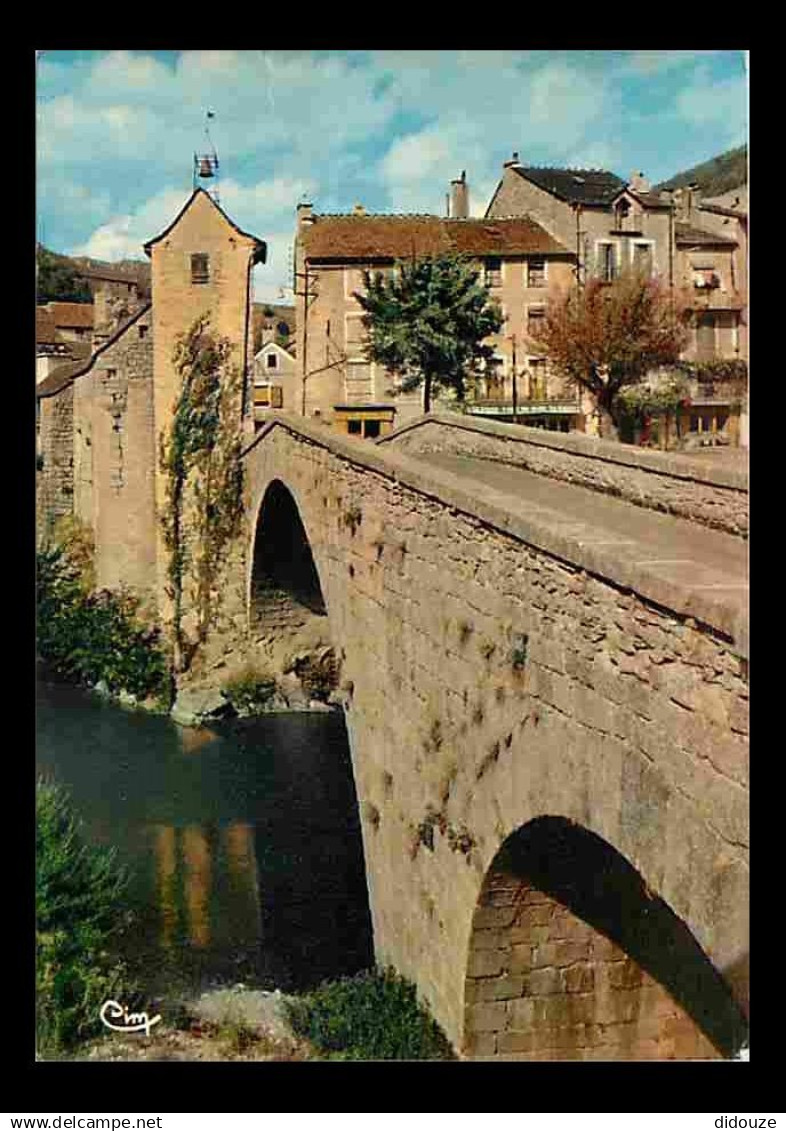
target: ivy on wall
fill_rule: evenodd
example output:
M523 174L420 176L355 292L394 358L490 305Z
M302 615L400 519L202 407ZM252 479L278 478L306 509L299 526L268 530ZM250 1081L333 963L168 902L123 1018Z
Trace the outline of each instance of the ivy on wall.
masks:
M164 540L169 556L167 593L173 604L174 669L177 674L188 670L215 617L218 602L217 577L223 551L240 530L243 515L242 468L240 460L240 416L242 373L230 363L232 342L211 332L210 315L203 315L177 340L172 361L181 380L180 391L174 406L172 424L160 439L160 467L166 477L166 505L161 517ZM192 615L186 628L184 600L187 585Z
M623 433L626 425L630 427L640 426L646 419L655 416L675 413L688 396L687 382L680 378L676 378L660 388L652 389L645 385L632 386L623 390L617 397L617 411L621 421Z

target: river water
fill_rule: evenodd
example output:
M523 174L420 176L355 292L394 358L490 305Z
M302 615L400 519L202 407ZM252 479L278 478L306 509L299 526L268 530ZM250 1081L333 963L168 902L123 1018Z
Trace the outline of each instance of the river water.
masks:
M148 993L240 982L287 991L311 988L324 978L355 972L372 964L372 942L360 831L347 735L342 714L281 714L194 730L178 728L169 718L123 709L82 690L41 680L37 689L37 771L66 785L91 841L112 846L132 874L131 900L137 914L128 945Z

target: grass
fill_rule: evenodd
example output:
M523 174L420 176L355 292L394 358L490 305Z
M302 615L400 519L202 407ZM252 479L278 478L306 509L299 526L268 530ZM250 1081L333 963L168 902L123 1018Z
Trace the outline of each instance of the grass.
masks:
M328 1059L351 1060L446 1060L456 1058L442 1030L418 1001L415 987L389 968L384 970L369 971L322 985L312 992L287 1001L285 1009L294 1032L307 1040Z

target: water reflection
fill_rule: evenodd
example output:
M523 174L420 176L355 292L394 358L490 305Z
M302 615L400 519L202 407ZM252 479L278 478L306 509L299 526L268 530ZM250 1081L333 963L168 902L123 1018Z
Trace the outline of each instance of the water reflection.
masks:
M124 711L75 690L42 684L38 696L37 756L39 768L67 784L92 837L114 844L121 859L134 869L134 897L141 908L135 944L149 971L177 968L199 982L214 979L252 980L290 990L316 984L321 978L351 972L372 963L371 935L358 815L343 717L275 715L251 724L218 727L210 731L184 731L165 718Z

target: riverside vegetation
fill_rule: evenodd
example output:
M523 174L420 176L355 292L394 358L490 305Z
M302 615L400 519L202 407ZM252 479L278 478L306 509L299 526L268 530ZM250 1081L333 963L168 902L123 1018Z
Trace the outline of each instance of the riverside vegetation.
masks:
M128 931L135 915L126 907L130 875L118 865L113 849L90 845L64 788L39 778L36 788L36 1010L38 1055L42 1058L175 1059L450 1059L454 1056L445 1036L417 1000L415 987L390 969L369 971L323 984L311 992L295 996L269 995L282 1001L285 1031L270 1032L243 1016L243 992L231 994L233 1005L222 1022L200 1021L186 1001L170 1001L164 1023L147 1038L107 1037L100 1023L100 1008L109 998L134 1006L139 995L135 987L134 956L128 953Z
M122 994L127 1001L130 995L127 967L120 953L123 934L130 924L131 914L122 910L128 886L128 874L118 866L112 850L88 844L64 790L56 784L39 780L36 787L36 1024L39 1056L57 1055L100 1031L99 1011L104 1001Z

